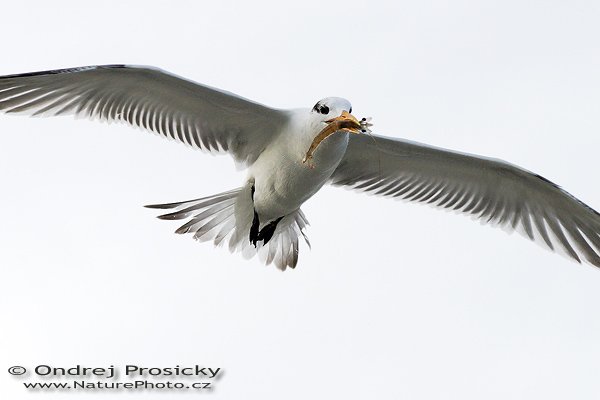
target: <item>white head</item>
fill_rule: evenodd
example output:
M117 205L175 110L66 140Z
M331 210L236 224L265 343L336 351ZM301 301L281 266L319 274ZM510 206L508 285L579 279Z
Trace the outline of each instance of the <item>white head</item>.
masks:
M341 115L343 111L350 113L352 113L352 107L351 103L347 100L342 98L336 97L328 97L318 101L312 109L311 113L322 116L323 121L331 119L337 117Z
M359 121L351 114L352 108L350 102L342 98L334 97L328 97L317 102L311 111L310 116L310 124L313 126L308 131L312 137L314 135L311 145L302 161L304 163L312 159L314 151L319 147L320 143L332 135L338 132L343 133L345 136L338 136L347 143L347 135L351 133L356 134L367 131L369 124L366 119Z
M337 97L327 97L317 102L311 111L311 124L317 124L320 130L323 123L329 125L331 129L337 128L337 131L344 131L347 133L353 133L370 132L369 127L373 125L370 122L370 118L363 118L359 121L352 114L352 105L348 100ZM336 130L332 130L334 133ZM336 123L336 125L331 124Z

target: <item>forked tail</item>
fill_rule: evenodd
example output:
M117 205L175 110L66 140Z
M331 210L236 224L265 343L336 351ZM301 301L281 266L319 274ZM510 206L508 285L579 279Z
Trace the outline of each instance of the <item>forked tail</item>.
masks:
M211 196L198 199L168 204L148 205L148 208L173 210L172 212L158 216L159 219L170 220L181 220L188 219L188 221L177 229L174 233L183 234L190 233L198 241L213 241L216 246L220 246L227 242L231 252L240 251L245 258L250 258L258 254L260 259L267 265L273 263L280 269L284 271L287 267L295 268L298 260L299 246L299 237L303 238L310 247L309 241L303 231L308 224L303 212L299 210L284 217L279 221L271 239L265 246L259 242L257 248L250 242L249 236L255 209L252 204L251 183L244 187Z

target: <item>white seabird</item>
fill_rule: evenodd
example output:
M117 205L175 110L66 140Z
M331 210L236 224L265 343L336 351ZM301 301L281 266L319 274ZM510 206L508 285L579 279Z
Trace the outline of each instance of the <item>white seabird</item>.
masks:
M539 241L553 250L561 250L576 261L585 260L600 268L600 214L545 178L503 161L450 151L396 138L355 134L368 129L369 124L353 117L351 103L344 99L332 97L321 100L311 109L280 110L267 107L229 93L195 83L154 68L117 65L83 67L0 77L0 111L36 115L75 114L102 120L120 121L149 130L193 147L213 152L228 152L238 164L248 167L248 176L240 188L209 197L148 207L171 210L160 219L187 220L176 232L193 234L200 241L213 240L216 245L228 242L231 251L241 251L249 257L258 253L268 265L273 262L280 269L297 266L300 236L308 242L304 232L307 221L300 207L325 184L344 186L385 196L405 199L463 212L488 223L519 231L530 239Z

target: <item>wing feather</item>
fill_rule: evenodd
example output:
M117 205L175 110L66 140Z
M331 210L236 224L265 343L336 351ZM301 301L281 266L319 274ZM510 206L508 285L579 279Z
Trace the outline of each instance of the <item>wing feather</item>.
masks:
M425 203L471 215L482 222L518 231L528 238L539 242L551 250L561 250L578 263L583 259L600 268L600 214L545 178L500 160L476 156L442 149L404 140L375 136L375 141L365 135L352 135L345 155L331 179L331 183L384 196Z
M119 65L82 67L5 76L0 77L0 111L8 113L21 113L38 116L73 114L103 121L119 121L151 131L193 147L215 152L228 151L239 163L252 163L288 121L289 115L286 111L272 109L229 93L195 83L154 68Z

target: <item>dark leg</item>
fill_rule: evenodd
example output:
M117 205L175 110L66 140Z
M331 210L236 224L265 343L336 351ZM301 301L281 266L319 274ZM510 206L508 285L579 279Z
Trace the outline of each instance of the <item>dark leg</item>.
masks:
M258 234L258 240L262 240L265 245L269 242L273 235L278 223L280 222L283 217L279 217L278 219L272 221L264 227L263 228Z
M263 229L259 231L260 222L256 210L252 210L254 211L253 221L250 229L249 238L250 242L254 245L255 249L257 246L257 242L263 239L263 244L267 244L272 237L278 224L284 216L272 221L266 225ZM256 187L252 186L251 191L252 200L254 203L254 196L255 188Z
M260 240L259 226L260 224L258 215L254 209L254 215L253 220L250 231L249 238L250 242L256 247L256 243ZM252 201L254 201L254 196L255 188L256 187L252 186L251 191Z

